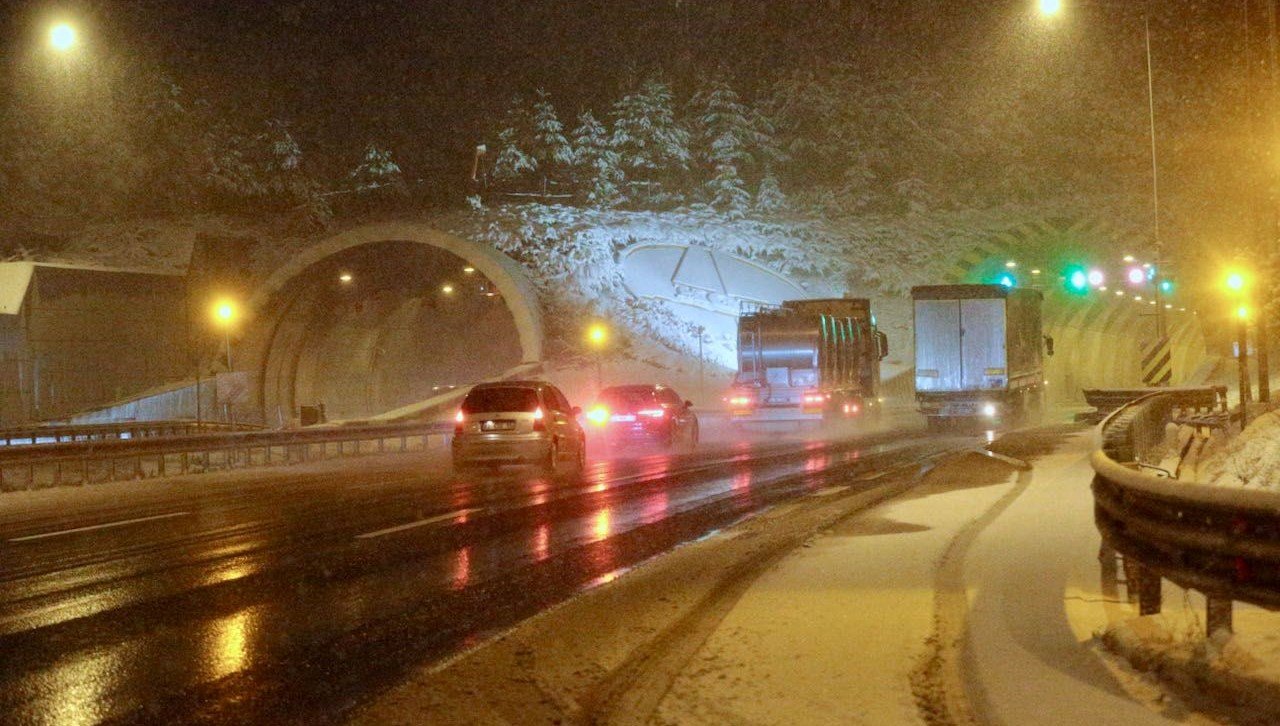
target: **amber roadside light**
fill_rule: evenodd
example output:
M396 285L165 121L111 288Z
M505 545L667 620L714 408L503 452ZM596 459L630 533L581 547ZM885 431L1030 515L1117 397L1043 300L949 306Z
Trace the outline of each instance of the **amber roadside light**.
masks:
M225 326L230 324L235 318L237 314L237 310L234 304L228 300L221 300L215 303L213 310L214 319L220 324Z

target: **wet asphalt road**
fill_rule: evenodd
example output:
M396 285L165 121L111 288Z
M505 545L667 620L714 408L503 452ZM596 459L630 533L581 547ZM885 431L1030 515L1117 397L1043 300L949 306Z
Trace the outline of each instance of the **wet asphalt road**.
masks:
M842 484L870 487L880 474L963 444L962 440L901 431L829 441L767 441L726 443L689 454L655 454L591 462L581 481L551 481L514 475L453 477L443 456L421 457L398 469L369 471L354 459L341 471L186 491L143 501L100 501L0 516L0 721L25 724L122 722L309 723L338 720L355 704L401 677L413 666L443 657L685 541L696 539L781 501Z

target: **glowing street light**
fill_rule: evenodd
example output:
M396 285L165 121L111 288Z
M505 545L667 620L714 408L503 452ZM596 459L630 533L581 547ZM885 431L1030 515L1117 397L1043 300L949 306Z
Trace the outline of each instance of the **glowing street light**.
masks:
M1062 10L1062 4L1061 0L1038 0L1039 12L1045 16L1054 16L1060 14Z
M225 299L215 302L213 309L213 316L216 323L223 328L228 372L233 370L232 355L230 340L230 330L238 315L238 310L233 301Z
M49 38L50 45L55 51L62 52L66 52L76 45L77 39L77 35L75 29L70 25L66 23L57 23L50 29Z
M1246 282L1244 275L1242 273L1233 271L1228 274L1225 279L1225 285L1229 291L1238 293L1244 289Z

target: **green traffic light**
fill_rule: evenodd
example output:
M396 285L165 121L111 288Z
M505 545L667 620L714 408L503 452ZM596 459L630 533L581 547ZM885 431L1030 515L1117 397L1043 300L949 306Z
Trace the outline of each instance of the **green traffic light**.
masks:
M1174 286L1170 280L1166 280L1162 280L1159 284L1159 288L1162 293L1172 293Z
M1089 283L1088 276L1084 269L1080 268L1072 268L1067 271L1065 276L1068 288L1073 292L1081 293L1087 291Z

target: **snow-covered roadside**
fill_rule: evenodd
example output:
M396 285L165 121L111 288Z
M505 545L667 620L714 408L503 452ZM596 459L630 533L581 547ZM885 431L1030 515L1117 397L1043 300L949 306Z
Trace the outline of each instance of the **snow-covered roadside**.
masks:
M1201 454L1195 478L1202 483L1220 487L1240 487L1280 493L1280 411L1271 411L1260 416L1249 423L1244 431L1235 436L1211 439Z

